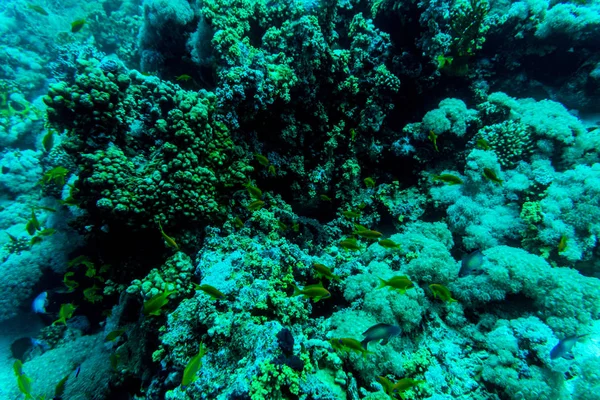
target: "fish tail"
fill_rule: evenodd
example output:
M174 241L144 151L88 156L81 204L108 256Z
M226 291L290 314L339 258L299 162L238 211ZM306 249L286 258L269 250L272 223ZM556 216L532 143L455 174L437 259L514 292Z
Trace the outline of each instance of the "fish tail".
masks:
M302 291L294 284L292 284L292 286L294 289L294 291L292 296L298 296L302 294Z
M360 342L362 346L365 350L366 351L368 351L368 345L369 341L368 338L366 338Z
M380 289L386 286L387 286L387 281L386 281L383 279L379 277L378 278L380 281L380 285L376 288L379 289Z

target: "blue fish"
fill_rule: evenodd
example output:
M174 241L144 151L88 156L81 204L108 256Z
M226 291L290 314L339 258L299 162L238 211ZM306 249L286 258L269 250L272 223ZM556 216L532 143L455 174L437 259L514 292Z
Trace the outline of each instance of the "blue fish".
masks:
M572 336L569 336L559 341L559 342L550 352L550 358L553 360L560 357L570 360L574 358L573 354L571 352L572 349L579 339L580 339L587 335L576 335Z
M368 342L374 341L381 340L380 345L386 345L392 337L398 336L401 332L401 328L398 326L382 323L373 326L366 330L363 334L363 336L367 336L360 342L365 350L368 350Z
M484 259L484 254L479 250L475 251L462 257L461 266L458 276L463 277L471 275L480 275L484 272L481 267L483 263Z
M32 310L34 313L45 314L46 312L46 308L48 300L48 296L47 292L41 292L33 301L32 306Z

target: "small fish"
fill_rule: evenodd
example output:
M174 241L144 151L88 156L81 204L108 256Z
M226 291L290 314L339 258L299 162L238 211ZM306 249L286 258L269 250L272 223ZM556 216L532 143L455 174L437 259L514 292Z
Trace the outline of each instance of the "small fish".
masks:
M278 227L280 230L285 231L288 229L288 226L284 223L280 221L277 221Z
M22 371L23 365L23 364L21 360L17 358L13 364L13 370L16 376L22 375L23 373L23 369Z
M356 136L357 132L356 131L354 128L350 128L349 132L350 132L351 137L351 141L353 141L354 143Z
M181 81L186 82L191 80L192 78L191 76L186 74L183 74L176 77L176 81Z
M480 275L485 272L481 269L484 259L484 255L480 250L476 250L469 254L463 256L461 262L461 267L458 274L459 277L463 277L471 275Z
M184 388L188 386L195 381L198 377L197 373L203 365L201 360L206 353L206 350L202 342L200 342L199 347L198 354L191 358L184 370L182 378L181 386Z
M364 182L367 188L371 188L375 187L375 183L376 184L374 179L370 177L368 177L364 179Z
M220 291L216 288L210 285L206 284L198 285L199 284L194 284L195 291L196 290L202 291L207 294L214 300L223 299L226 297L225 294Z
M63 277L63 282L67 288L70 290L67 292L73 292L79 285L79 283L75 281L70 279L73 275L74 277L74 272L66 272Z
M272 175L275 175L276 174L276 170L274 165L269 165L268 169L268 173Z
M25 395L25 399L33 399L33 396L31 394L31 385L32 381L23 371L23 364L21 360L17 359L13 365L13 369L17 378L17 382L19 390Z
M484 168L483 174L485 178L502 186L503 180L499 179L496 174L492 169L488 168Z
M44 291L37 296L36 297L33 301L32 305L32 309L33 313L46 314L46 308L48 301L48 293Z
M453 56L438 55L437 59L438 65L438 69L441 70L448 66L452 65L453 60Z
M452 296L450 290L444 286L440 284L430 284L429 286L434 296L434 298L438 298L446 302L457 302L457 300L452 298Z
M380 239L378 242L379 245L385 248L390 249L400 249L400 245L390 239Z
M116 371L120 359L120 355L116 353L112 353L109 358L110 364L112 369Z
M322 194L319 196L322 201L325 201L330 202L333 200L330 197L325 194Z
M300 227L299 223L294 223L292 226L292 230L297 233L299 232L300 228Z
M43 240L43 238L39 235L35 235L37 236L33 236L29 242L29 245L32 246L36 245L37 244L42 242Z
M79 205L79 201L75 200L72 196L68 196L65 200L58 200L61 205L64 205L78 207Z
M386 287L389 287L396 290L402 294L406 293L406 289L407 290L414 287L414 283L406 276L395 276L386 281L382 278L378 278L380 281L380 285L376 288L379 289Z
M553 360L560 357L570 360L574 358L574 357L571 351L574 346L578 341L578 340L588 335L577 335L573 336L569 336L559 341L557 345L550 351L550 358Z
M97 292L99 288L95 285L93 285L93 286L84 290L83 292L85 300L93 304L102 300L103 296L99 294L97 294Z
M78 365L75 371L75 377L76 379L79 375L81 371L81 365Z
M56 229L52 228L48 228L41 230L39 233L39 235L44 236L50 236L56 233Z
M53 208L44 206L37 206L36 208L50 212L56 212L57 210Z
M434 175L433 178L434 181L441 181L445 183L447 183L451 185L462 184L463 182L461 178L457 176L450 174L441 174L439 175Z
M242 220L238 217L237 217L233 220L233 224L235 228L239 229L243 228L244 224Z
M305 286L303 289L298 288L296 285L292 284L294 291L292 297L303 295L306 298L312 298L315 303L321 299L325 299L331 297L331 295L329 291L323 287L321 283L318 284Z
M150 315L159 316L162 308L169 302L168 297L172 294L177 292L175 291L169 291L167 290L157 294L148 300L143 304L143 314L147 316Z
M486 151L490 150L491 148L489 144L485 139L481 138L480 138L476 140L476 147L479 149Z
M66 303L68 304L62 304L60 308L58 316L59 318L51 324L53 325L62 324L66 325L66 321L72 317L74 312L75 311L77 307L70 303Z
M392 392L398 392L401 396L402 398L402 393L407 390L415 387L422 384L426 383L426 381L424 380L417 380L409 378L403 378L395 383L392 388Z
M25 228L26 232L27 231L29 235L34 235L36 231L35 227L31 220L30 220L26 223Z
M428 138L432 143L436 152L440 152L439 151L437 144L437 141L438 135L435 134L433 130L430 130L428 134Z
M324 265L319 263L313 263L313 268L317 274L320 278L325 278L331 280L335 280L339 281L341 280L339 276L335 275L331 270L331 269Z
M254 154L254 155L256 159L259 163L260 164L264 166L269 166L269 162L268 158L260 154Z
M329 340L329 342L334 350L339 351L346 351L350 350L355 352L361 354L366 357L370 352L365 349L362 345L360 341L352 338L333 338Z
M353 225L356 231L361 231L368 230L368 228L360 224L354 223L353 224Z
M382 233L374 230L365 229L367 230L358 230L353 232L353 234L368 239L377 239L382 236Z
M179 247L175 241L165 233L159 220L158 222L159 228L162 236L165 241L166 242L168 247L171 247L177 250L179 250Z
M28 8L42 15L46 16L50 15L49 14L45 9L38 5L30 4L28 4Z
M119 338L120 337L125 333L125 330L113 330L115 331L111 331L105 338L104 341L107 342L112 342Z
M265 204L265 202L261 200L255 200L246 206L247 209L251 211L256 211L261 209Z
M562 235L560 239L559 243L557 247L558 248L558 252L561 253L565 251L567 247L567 239L568 239L566 235Z
M347 238L339 242L339 246L347 250L357 251L361 250L361 248L355 238Z
M57 400L61 399L64 394L65 390L65 384L69 377L69 375L67 375L59 381L55 388L55 390L53 400Z
M378 376L377 379L378 381L382 386L385 393L392 398L393 394L393 384L387 377L383 376Z
M360 218L361 216L361 214L357 212L351 211L343 211L342 214L345 217L349 219Z
M42 340L39 340L35 338L31 338L31 343L33 347L38 348L40 349L42 353L45 353L48 349L49 351L50 347L49 344Z
M383 323L379 323L371 327L364 332L362 336L367 336L361 342L361 344L366 351L367 351L369 342L374 341L381 340L380 345L385 345L394 337L398 336L401 332L401 328L398 326Z
M257 200L259 200L261 199L263 194L261 190L257 187L253 186L249 183L244 185L246 188L248 192L251 197Z
M8 232L6 230L5 232L9 237L12 242L16 242L18 241L17 237L16 237Z
M53 130L49 130L47 134L43 137L42 141L42 145L43 147L46 152L50 152L54 144L54 132Z
M85 19L80 19L73 21L71 24L71 31L72 33L76 33L80 31L82 29L86 22Z
M30 221L32 226L35 231L37 231L41 230L41 225L35 214L34 208L32 208L31 217Z

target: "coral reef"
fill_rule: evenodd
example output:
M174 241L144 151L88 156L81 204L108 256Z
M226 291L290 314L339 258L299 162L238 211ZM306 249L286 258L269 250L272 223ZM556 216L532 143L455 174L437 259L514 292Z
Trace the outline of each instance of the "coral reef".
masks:
M7 326L4 341L30 346L22 360L0 369L0 398L293 399L596 399L600 322L600 203L600 40L600 7L597 1L545 1L439 0L427 2L396 0L175 0L100 0L95 2L10 0L0 4L0 178L0 321Z

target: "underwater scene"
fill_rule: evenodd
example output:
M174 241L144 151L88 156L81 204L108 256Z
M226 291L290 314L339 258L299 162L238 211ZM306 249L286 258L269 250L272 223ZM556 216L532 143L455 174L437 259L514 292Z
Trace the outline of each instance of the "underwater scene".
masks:
M600 400L600 0L0 0L0 400L180 400L199 399L232 400Z

